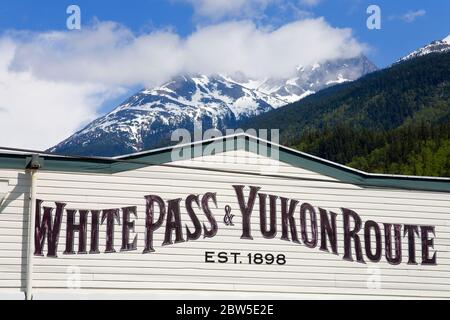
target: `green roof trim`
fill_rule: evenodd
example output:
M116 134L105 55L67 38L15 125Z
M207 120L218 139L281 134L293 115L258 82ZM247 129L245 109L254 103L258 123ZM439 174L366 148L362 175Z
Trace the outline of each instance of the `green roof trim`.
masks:
M338 183L347 183L365 187L392 188L445 192L450 192L450 178L421 177L393 175L371 174L360 171L323 159L279 145L245 134L236 135L187 144L152 150L115 158L62 156L40 153L41 170L46 171L110 174L132 170L154 165L163 165L177 162L172 160L172 151L183 149L187 154L184 159L194 158L202 155L204 151L213 149L217 153L235 150L244 150L266 156L273 156L278 150L278 160L282 162L336 179ZM25 169L31 158L31 153L12 154L0 153L0 169Z

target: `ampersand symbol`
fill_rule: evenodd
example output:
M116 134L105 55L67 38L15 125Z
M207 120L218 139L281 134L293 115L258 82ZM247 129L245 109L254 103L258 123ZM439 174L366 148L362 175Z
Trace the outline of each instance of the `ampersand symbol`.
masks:
M225 208L225 212L224 221L225 225L230 226L234 226L234 222L233 224L232 220L234 216L234 215L231 214L231 207L228 205L226 205Z

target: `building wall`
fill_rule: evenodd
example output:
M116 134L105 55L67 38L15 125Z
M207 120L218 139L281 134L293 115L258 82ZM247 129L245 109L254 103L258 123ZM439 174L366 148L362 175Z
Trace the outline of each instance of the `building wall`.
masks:
M153 297L218 298L222 297L251 298L256 296L286 298L332 298L347 297L360 298L382 297L450 298L450 194L446 193L373 188L340 183L334 179L282 163L273 162L278 168L277 177L225 172L210 172L196 169L156 166L115 174L81 174L40 171L38 175L37 196L48 206L54 206L54 202L66 202L69 209L105 209L137 206L136 232L138 236L138 250L120 253L121 227L115 227L115 253L103 253L105 242L105 226L100 226L100 254L64 255L65 239L65 214L63 218L57 258L35 256L34 279L33 284L35 296L60 298L93 293L98 298L112 295ZM245 185L245 195L248 196L248 186L259 186L262 192L310 203L316 208L320 207L337 213L339 255L280 239L281 219L277 214L278 233L274 239L263 239L259 230L258 199L252 217L252 240L241 239L241 216L233 184ZM357 263L343 260L342 207L356 211L364 221L371 220L381 223L432 225L436 227L435 248L437 252L437 265L407 265L407 237L402 237L403 261L398 265L390 265L383 256L380 262ZM166 200L186 197L190 194L203 194L207 192L217 192L218 208L211 206L219 227L217 236L161 247L164 235L164 225L156 231L154 241L155 253L142 254L145 230L145 195L157 194ZM25 286L26 254L30 179L24 171L0 170L0 181L8 181L8 196L0 207L0 292L6 296L18 296ZM261 173L258 163L260 156L242 151L233 151L220 155L175 162L179 165ZM286 254L287 263L283 265L270 265L205 263L205 251L226 252ZM224 208L227 203L231 206L235 227L226 226L223 222ZM182 201L181 212L183 223L192 226ZM420 263L420 239L416 238L417 259ZM207 223L206 216L200 215L201 221ZM76 236L75 249L78 243Z

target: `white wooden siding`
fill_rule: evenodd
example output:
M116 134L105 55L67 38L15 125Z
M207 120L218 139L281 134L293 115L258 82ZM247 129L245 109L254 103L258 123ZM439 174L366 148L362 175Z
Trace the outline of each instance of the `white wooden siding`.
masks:
M67 203L67 209L103 209L137 206L136 232L138 236L138 251L120 252L121 228L115 227L115 246L118 253L104 254L105 226L100 226L100 255L63 255L65 243L65 215L60 235L58 258L35 257L34 284L35 294L53 292L71 293L67 286L71 267L76 266L80 272L82 293L92 292L108 294L116 292L144 292L148 294L184 290L189 298L190 293L219 293L234 292L241 297L252 297L256 293L294 297L382 297L450 298L450 193L414 191L382 188L369 188L341 183L329 177L281 163L276 174L287 178L243 174L238 171L260 173L259 167L247 160L234 165L230 159L259 159L259 156L242 151L227 152L218 162L216 156L176 162L181 165L231 170L237 173L216 172L163 166L155 166L114 174L82 174L42 171L38 173L37 196L50 206L56 201ZM241 217L232 184L246 185L246 196L250 185L260 186L262 192L310 203L316 208L320 207L337 213L339 256L297 244L281 240L280 207L278 202L277 238L264 240L259 231L258 199L252 217L252 233L254 240L241 240ZM379 263L362 264L343 260L342 206L358 212L363 221L371 219L379 223L400 223L436 226L435 246L438 266L407 265L407 238L403 238L403 263L397 266L389 265L383 256ZM166 200L185 197L191 194L203 194L207 192L217 192L218 210L211 206L219 227L216 237L161 247L165 225L155 232L154 241L155 253L142 255L145 223L145 195L156 194ZM8 195L3 204L0 216L0 293L21 292L25 284L26 254L26 237L28 218L29 177L22 171L0 170L0 181L8 181ZM236 251L245 254L252 252L286 254L287 265L210 264L204 262L204 251ZM233 208L235 227L228 227L223 224L224 207L227 203ZM367 282L373 273L380 274L380 289L368 289ZM420 240L416 238L416 257L420 263ZM182 201L182 221L192 226L185 212ZM207 222L205 216L200 214L200 222ZM79 242L75 236L75 249Z

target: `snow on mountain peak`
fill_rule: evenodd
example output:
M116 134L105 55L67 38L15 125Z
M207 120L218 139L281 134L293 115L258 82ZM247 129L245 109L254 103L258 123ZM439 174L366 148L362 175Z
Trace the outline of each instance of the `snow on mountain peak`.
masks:
M442 40L438 40L434 41L429 44L414 51L402 58L397 61L396 63L402 62L407 60L426 55L432 53L441 53L450 51L450 35L448 36Z
M354 58L323 62L297 68L292 77L280 79L252 79L241 73L230 75L181 75L158 87L144 89L128 99L109 113L97 119L84 128L56 146L50 151L69 154L98 155L111 156L135 152L156 147L169 141L173 130L181 128L191 130L196 121L201 121L204 130L214 128L221 130L238 127L240 123L258 115L299 100L324 88L342 82L355 80L365 74L376 70L375 66L363 56Z
M444 42L445 42L450 45L450 33L447 37L442 40Z

